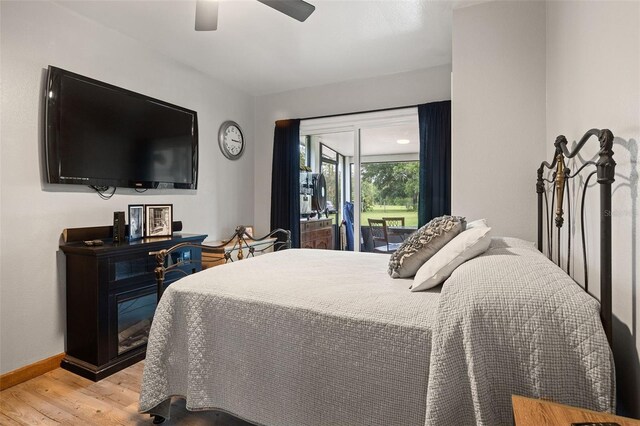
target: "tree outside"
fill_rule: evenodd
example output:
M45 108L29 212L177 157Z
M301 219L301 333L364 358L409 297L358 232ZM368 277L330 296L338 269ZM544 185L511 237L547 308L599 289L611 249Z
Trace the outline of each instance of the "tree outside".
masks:
M363 212L361 216L362 225L367 226L367 218L398 217L405 217L405 226L417 226L417 211L419 191L419 161L409 162L390 162L368 163L362 164L361 175L361 181L362 191L361 196Z
M400 205L405 206L407 210L412 211L417 209L419 190L419 161L413 161L411 162L390 162L366 163L362 165L362 177L363 197L369 197L369 206L378 205Z
M325 178L326 184L326 198L329 203L330 201L332 206L338 206L337 194L336 181L336 165L331 163L323 162L321 171Z

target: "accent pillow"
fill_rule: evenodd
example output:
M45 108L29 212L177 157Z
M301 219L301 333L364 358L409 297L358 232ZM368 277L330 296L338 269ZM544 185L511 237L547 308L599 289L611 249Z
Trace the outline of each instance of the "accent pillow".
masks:
M416 274L411 289L412 292L426 290L436 286L445 281L453 272L456 268L465 262L483 253L488 249L491 242L490 227L476 227L471 229L466 230L458 235L432 257L422 265Z
M484 219L480 219L472 221L467 223L466 230L479 227L486 227L488 226L487 219L483 218Z
M443 247L457 235L465 229L466 222L464 217L454 216L442 216L433 219L428 223L419 229L406 239L396 251L391 255L388 272L392 278L406 278L414 276L420 267L439 250Z

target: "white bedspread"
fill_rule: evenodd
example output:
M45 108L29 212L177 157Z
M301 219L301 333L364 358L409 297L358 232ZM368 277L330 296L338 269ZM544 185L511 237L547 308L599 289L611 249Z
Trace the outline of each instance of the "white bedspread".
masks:
M460 424L505 425L513 423L511 401L512 394L549 399L561 403L602 411L612 411L615 407L615 383L612 353L608 345L599 317L599 304L558 267L535 249L531 243L511 238L493 239L488 252L460 266L444 285L438 308L439 320L433 329L431 372L428 387L426 425Z
M410 280L391 279L387 274L388 255L310 250L288 250L209 269L183 279L169 287L158 306L150 334L140 399L140 410L168 417L170 396L185 396L189 409L221 409L257 424L278 426L295 425L372 425L511 424L510 394L548 397L558 401L600 410L613 409L613 376L612 357L598 319L598 304L561 271L523 241L495 239L488 253L459 267L444 285L429 292L410 293Z
M168 416L167 404L154 408L172 395L185 396L190 409L219 408L255 423L280 426L365 424L370 425L407 425L421 423L424 418L432 326L435 320L439 290L417 294L409 292L411 281L391 279L387 273L388 255L317 250L287 250L209 269L172 284L164 294L153 321L145 364L140 409Z

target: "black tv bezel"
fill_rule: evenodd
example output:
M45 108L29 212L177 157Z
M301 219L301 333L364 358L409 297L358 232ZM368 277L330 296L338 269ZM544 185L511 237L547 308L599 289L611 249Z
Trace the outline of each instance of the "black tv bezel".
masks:
M76 184L100 187L113 187L147 189L197 189L198 161L198 146L199 142L197 112L186 108L88 77L49 65L44 93L44 112L43 116L44 134L44 148L47 183L56 184ZM58 142L59 132L58 123L59 117L58 110L49 94L55 88L59 89L60 80L64 76L69 77L104 88L115 91L125 96L129 96L148 101L187 113L193 116L192 127L192 183L154 181L139 181L114 178L108 179L89 177L69 178L61 177L58 171L60 160L58 153Z

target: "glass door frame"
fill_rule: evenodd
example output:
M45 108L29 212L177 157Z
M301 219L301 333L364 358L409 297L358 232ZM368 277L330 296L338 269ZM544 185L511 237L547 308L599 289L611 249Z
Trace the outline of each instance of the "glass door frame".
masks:
M322 172L323 166L324 163L333 165L335 172L335 177L334 181L336 193L336 198L334 207L337 213L337 226L340 226L340 219L342 216L342 205L340 202L340 195L345 199L344 188L344 184L345 180L343 175L340 183L340 165L342 164L344 169L345 157L344 155L321 142L319 142L320 172ZM323 154L323 149L328 149L336 154L336 159L325 158Z
M332 133L353 132L354 138L354 154L353 158L354 170L353 182L354 194L353 200L354 206L354 251L360 252L361 206L361 130L368 128L385 127L416 122L418 114L417 107L406 107L369 112L339 115L301 120L300 127L300 137ZM342 178L349 172L345 159L345 166ZM342 193L346 201L346 185Z

